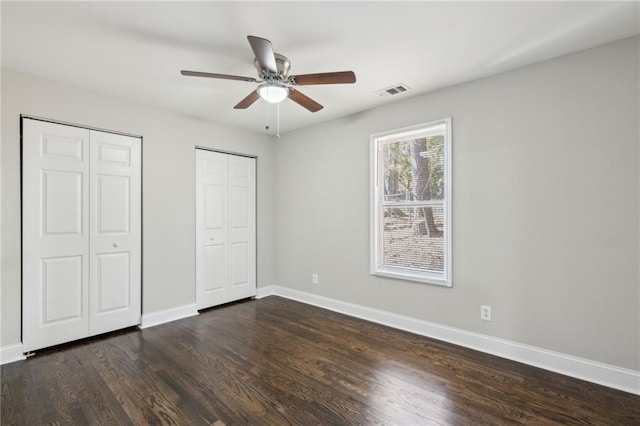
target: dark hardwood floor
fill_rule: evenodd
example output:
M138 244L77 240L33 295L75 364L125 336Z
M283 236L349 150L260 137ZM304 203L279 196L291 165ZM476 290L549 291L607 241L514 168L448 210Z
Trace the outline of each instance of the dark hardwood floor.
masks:
M448 344L277 297L241 302L205 311L201 315L143 330L131 329L43 351L25 361L2 366L1 425L87 424L272 425L358 425L383 424L428 425L576 424L640 425L640 397Z

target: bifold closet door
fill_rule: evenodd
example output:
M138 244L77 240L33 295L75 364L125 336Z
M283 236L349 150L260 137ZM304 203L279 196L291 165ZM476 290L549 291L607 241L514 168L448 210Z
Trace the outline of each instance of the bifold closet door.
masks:
M196 154L196 301L198 310L235 300L255 296L256 292L256 221L255 214L256 203L255 158L246 157L197 149Z
M23 119L22 168L23 298L23 348L26 352L137 324L140 320L141 208L141 142L139 138L113 134L31 119Z
M85 337L89 331L89 159L89 130L33 120L23 120L22 167L22 214L23 348L25 352Z
M139 138L104 132L91 131L90 166L90 307L89 333L93 335L138 324L141 318L141 148Z

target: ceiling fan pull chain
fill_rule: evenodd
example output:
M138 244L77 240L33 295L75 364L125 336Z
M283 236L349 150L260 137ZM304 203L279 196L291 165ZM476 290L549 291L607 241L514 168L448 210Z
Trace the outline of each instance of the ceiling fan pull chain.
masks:
M277 135L276 133L277 138L280 138L280 109L279 107L280 103L278 103L277 105L276 103L277 109Z

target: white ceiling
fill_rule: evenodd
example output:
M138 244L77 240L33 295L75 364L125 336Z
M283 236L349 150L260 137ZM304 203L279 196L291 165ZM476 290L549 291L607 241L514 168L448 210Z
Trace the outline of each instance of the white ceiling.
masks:
M124 98L263 133L267 124L271 125L270 133L274 133L276 108L260 100L247 110L234 110L233 106L255 88L255 83L180 76L181 69L257 77L247 34L270 39L276 52L286 55L292 61L291 74L353 70L358 77L355 85L300 86L299 90L324 105L324 109L314 114L287 99L280 107L281 133L365 110L390 102L639 34L639 2L202 2L2 2L2 65L7 67ZM377 91L399 83L407 84L413 90L393 97L380 97Z

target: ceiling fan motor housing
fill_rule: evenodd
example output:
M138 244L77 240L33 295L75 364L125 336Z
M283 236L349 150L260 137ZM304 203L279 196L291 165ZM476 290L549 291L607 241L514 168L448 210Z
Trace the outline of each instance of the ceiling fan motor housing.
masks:
M259 78L266 81L286 81L291 65L291 61L285 56L274 52L277 70L276 74L270 72L266 70L261 69L260 65L257 59L254 60L254 64L258 72Z

